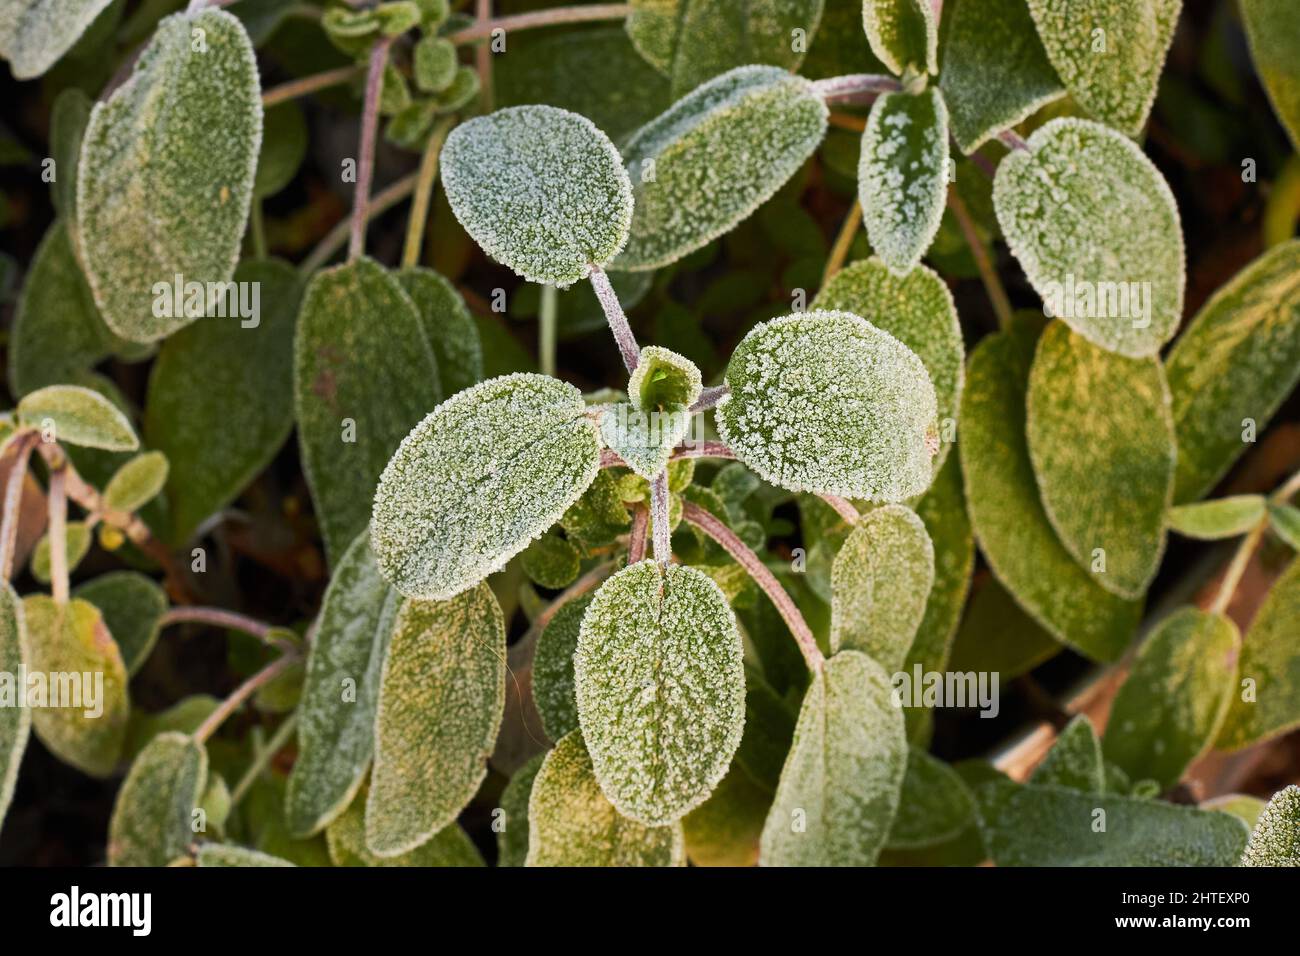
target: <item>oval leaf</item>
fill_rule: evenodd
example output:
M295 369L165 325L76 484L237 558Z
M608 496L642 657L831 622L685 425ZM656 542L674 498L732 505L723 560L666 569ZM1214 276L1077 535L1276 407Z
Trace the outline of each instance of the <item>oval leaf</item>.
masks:
M1262 495L1236 495L1209 501L1177 506L1170 509L1166 517L1167 524L1173 530L1184 536L1201 540L1218 540L1243 535L1265 518L1267 511L1267 501Z
M1300 787L1293 784L1276 793L1261 813L1241 860L1241 865L1256 867L1300 867Z
M938 31L934 9L928 0L863 0L863 24L872 52L896 74L901 76L910 65L920 72L938 73L937 44Z
M501 828L497 831L498 867L521 867L525 865L530 842L529 837L528 812L533 785L546 755L544 751L535 755L514 773L499 799L501 811L503 815Z
M1277 114L1296 148L1300 150L1300 26L1294 6L1287 0L1241 0L1241 12L1256 69Z
M14 706L18 701L10 701L0 709L0 825L2 825L12 796L18 772L30 733L32 710L25 706ZM0 674L11 675L26 674L26 643L22 601L7 582L0 582ZM17 693L19 688L11 687L9 694Z
M0 14L0 56L9 61L14 77L20 80L31 79L42 75L64 55L112 0L10 0Z
M367 849L365 835L365 808L367 804L367 793L364 788L344 813L332 822L325 832L330 860L338 867L460 867L477 868L485 865L481 855L472 841L459 824L453 823L429 838L418 847L399 856L379 857Z
M192 815L203 791L207 777L208 761L205 749L189 735L166 731L154 737L134 761L117 795L109 827L108 861L111 866L164 866L186 855L193 837Z
M136 456L121 466L106 485L103 494L103 505L106 510L121 512L135 511L153 499L162 489L167 479L169 468L167 456L157 451L150 451Z
M1286 504L1274 504L1270 503L1268 507L1270 526L1276 535L1296 551L1300 551L1300 508Z
M1085 715L1079 714L1063 728L1052 747L1039 765L1035 768L1030 780L1036 785L1060 786L1093 793L1100 793L1106 791L1106 769L1103 759L1101 746L1091 720Z
M534 657L532 677L534 698L544 731L551 740L557 741L580 726L574 684L574 657L584 616L592 600L590 595L566 603L556 612L539 637Z
M158 639L161 619L169 606L168 597L161 587L145 575L131 571L116 571L99 576L75 589L74 596L95 605L101 613L104 623L118 646L128 675L134 675L145 662Z
M114 404L97 392L83 386L52 385L28 394L18 403L17 412L20 423L28 427L40 429L49 440L111 451L133 451L140 445L129 420Z
M432 270L420 267L409 267L398 271L395 276L415 305L436 361L443 394L450 396L481 381L484 377L482 348L478 329L462 297L449 280Z
M297 865L284 859L244 847L224 844L207 843L201 846L196 856L196 865L200 867L292 867Z

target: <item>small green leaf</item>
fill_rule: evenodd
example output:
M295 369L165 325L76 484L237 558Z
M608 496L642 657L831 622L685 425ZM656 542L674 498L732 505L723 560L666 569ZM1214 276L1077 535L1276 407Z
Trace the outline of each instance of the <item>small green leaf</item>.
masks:
M592 598L585 596L568 602L559 609L543 630L538 640L533 663L532 687L536 705L546 736L556 742L580 725L574 683L574 654L577 648L581 625Z
M41 430L48 435L49 440L111 451L133 451L139 447L139 442L129 420L116 406L97 392L81 386L53 385L28 393L18 404L17 411L20 424Z
M208 694L197 694L185 697L167 709L156 713L145 712L137 708L132 710L124 753L126 760L134 760L155 737L166 732L174 732L186 735L192 735L222 702L218 699Z
M1254 796L1242 794L1226 794L1203 802L1199 805L1201 809L1210 810L1218 810L1237 817L1253 830L1266 805L1266 801Z
M909 66L923 73L938 73L937 49L938 29L934 9L927 0L863 0L863 24L872 52L897 75L902 75Z
M1300 867L1300 787L1293 784L1274 794L1260 816L1243 854L1240 865L1255 867Z
M484 867L484 862L477 848L459 824L454 821L411 851L396 856L380 857L370 851L366 844L365 811L367 804L367 789L363 788L344 813L336 818L326 830L329 857L336 867Z
M194 836L192 816L207 781L208 761L205 749L190 736L174 732L166 732L154 737L134 761L117 795L110 823L107 855L110 866L164 866L185 855Z
M284 859L244 847L226 844L206 843L200 847L196 857L196 865L200 867L292 867L296 865Z
M253 188L254 201L280 193L293 180L307 153L308 133L306 121L300 106L293 100L273 106L265 112L263 136Z
M111 0L11 0L0 15L0 56L9 61L14 77L19 80L26 80L41 76L71 48L101 12L110 4Z
M1218 540L1240 536L1258 524L1269 510L1264 496L1249 494L1230 496L1214 500L1176 506L1169 509L1165 519L1168 527L1184 536L1200 540Z
M505 701L505 627L500 606L485 583L446 602L406 601L398 612L383 668L375 722L374 765L365 816L366 846L375 855L389 857L408 853L451 824L474 795L482 781L501 724Z
M68 572L72 572L89 551L92 535L89 525L83 521L68 521L65 528L65 553ZM47 533L38 542L32 554L30 565L33 576L42 583L48 585L51 580L51 544Z
M395 276L415 305L437 363L443 394L450 396L480 382L484 378L482 349L478 329L462 297L449 280L432 270L420 267L409 267L398 271Z
M134 571L114 571L92 579L74 590L73 595L94 605L100 610L105 625L119 647L128 675L134 675L144 663L158 639L160 619L169 607L167 595L152 579Z
M1094 793L1102 793L1108 790L1101 746L1091 720L1085 715L1081 714L1074 717L1061 731L1052 747L1030 777L1030 783L1041 786L1056 786Z
M680 866L685 864L684 844L681 824L650 828L620 814L606 798L597 781L581 731L575 730L558 742L555 748L548 752L534 780L529 803L529 842L526 865L531 867L544 866Z
M680 406L689 407L698 399L702 389L702 377L699 368L686 357L659 346L648 346L641 350L637 367L630 375L627 392L633 405L646 412Z
M577 578L580 568L580 556L576 547L565 539L555 534L547 533L533 541L521 554L521 564L529 579L541 587L556 590L566 587Z
M11 703L0 708L0 825L2 825L11 800L20 765L30 734L32 710L24 706L15 706ZM26 639L22 602L9 583L0 581L0 674L13 675L26 673Z
M107 484L103 493L103 507L109 511L126 512L136 511L155 497L162 489L167 480L169 465L166 455L157 451L150 451L135 456L120 467Z
M1271 504L1267 507L1271 527L1278 536L1296 551L1300 551L1300 509L1288 504Z
M974 800L970 790L960 776L946 763L915 747L908 750L906 771L901 788L898 809L885 847L892 850L922 848L942 843L959 836L973 820Z
M434 93L444 91L451 83L459 66L456 45L445 38L432 35L426 35L416 43L412 55L413 72L417 86L426 93Z
M1241 12L1256 69L1277 114L1296 148L1300 150L1300 22L1296 19L1294 6L1287 0L1241 0Z
M547 753L543 752L537 754L515 772L499 798L500 808L503 814L502 827L497 831L498 867L524 867L529 849L529 834L528 813L533 784Z

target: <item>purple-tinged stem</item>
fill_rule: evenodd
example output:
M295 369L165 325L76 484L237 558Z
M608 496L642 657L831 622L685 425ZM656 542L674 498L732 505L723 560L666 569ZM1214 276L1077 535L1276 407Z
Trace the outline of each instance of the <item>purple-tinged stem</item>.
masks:
M895 92L902 89L901 83L895 78L883 75L871 74L850 74L814 81L812 85L814 92L825 100L836 100L865 93L876 94L886 92Z
M1017 150L1029 151L1029 146L1025 140L1012 130L1008 129L997 134L997 139L1010 149Z
M647 545L647 531L649 523L649 512L644 504L638 504L633 510L631 531L629 536L628 553L628 564L632 565L645 559Z
M716 406L721 399L730 393L729 385L723 384L722 385L705 387L697 400L688 410L692 413L700 413Z
M200 744L205 743L224 721L261 688L272 681L300 659L297 653L287 653L282 656L246 680L210 714L196 730L193 735L195 741Z
M286 649L293 647L272 637L273 628L262 622L241 614L223 609L197 606L174 607L163 614L159 622L159 627L164 628L174 624L187 623L198 623L220 628L241 631L257 638L270 646Z
M651 483L651 520L655 560L662 566L667 566L671 560L669 501L669 492L667 470L663 469Z
M54 469L49 477L47 497L49 519L48 536L50 551L50 576L53 600L60 605L66 604L69 598L69 574L66 545L67 523L67 502L66 467Z
M600 468L623 467L627 467L626 463L617 452L607 448L601 450L600 457Z
M672 453L671 460L678 460L688 458L713 458L735 460L736 456L732 450L722 442L716 441L703 441L681 446Z
M383 38L375 44L369 60L361 125L360 148L355 189L348 258L350 262L361 257L364 252L366 226L369 218L368 208L374 168L379 109L386 63L392 38Z
M6 487L3 508L3 517L0 521L0 574L6 582L12 577L14 554L16 547L22 492L32 449L40 439L39 433L33 432L17 438L13 442L14 456Z
M480 20L473 25L448 36L453 43L459 44L490 37L495 29L500 29L506 32L554 25L620 19L625 19L630 11L630 4L594 4L592 5L555 8L508 16L493 20Z
M835 510L840 517L851 526L855 525L860 519L860 515L856 508L845 498L830 494L822 494L818 496Z
M625 365L629 373L633 372L639 363L640 351L623 309L605 272L598 266L593 264L589 277L597 297L605 314Z

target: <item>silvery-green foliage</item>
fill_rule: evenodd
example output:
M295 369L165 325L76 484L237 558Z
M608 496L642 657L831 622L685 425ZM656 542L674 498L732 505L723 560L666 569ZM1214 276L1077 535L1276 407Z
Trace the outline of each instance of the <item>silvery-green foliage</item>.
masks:
M1174 344L1167 366L1179 452L1174 502L1192 502L1207 493L1250 445L1242 440L1243 421L1251 419L1261 431L1300 379L1300 240L1292 240L1268 250L1213 295Z
M534 780L529 801L529 841L526 866L680 866L685 864L684 841L680 823L651 828L619 813L602 792L580 730L571 731L548 752Z
M1085 715L1074 716L1061 731L1052 747L1030 777L1030 783L1042 786L1058 786L1093 793L1101 793L1107 790L1106 773L1101 746L1091 720Z
M921 621L934 578L935 552L924 523L913 510L895 503L869 512L861 517L836 556L831 572L832 604L830 643L832 654L847 648L864 652L891 673L903 665Z
M584 614L574 658L574 677L579 720L601 790L619 812L652 827L673 823L704 800L725 774L741 738L745 713L745 683L741 640L734 615L721 589L704 572L685 566L662 567L658 561L645 560L621 570L602 584Z
M1056 320L1040 336L1028 383L1026 431L1030 456L1044 510L1064 547L1097 584L1126 599L1140 598L1158 571L1165 544L1164 517L1171 501L1177 453L1168 387L1158 358L1132 359L1100 349ZM1097 563L1099 548L1105 563Z
M1269 525L1273 532L1294 550L1300 552L1300 508L1286 504L1270 504L1268 507Z
M412 67L417 86L425 92L441 92L449 86L454 78L458 66L457 51L455 44L445 38L427 34L415 44L412 56Z
M1114 700L1103 741L1104 757L1124 770L1132 779L1155 779L1164 790L1176 784L1188 766L1210 747L1222 725L1235 690L1234 677L1241 638L1234 623L1225 616L1186 606L1163 620L1144 641L1127 678Z
M43 74L69 50L111 0L9 0L0 12L0 56L9 61L14 77L20 80L32 79Z
M599 468L598 428L588 415L581 393L574 386L542 375L519 373L488 380L460 393L440 405L406 436L384 469L374 496L371 542L383 574L401 593L435 601L459 593L501 567L562 516L592 483Z
M1231 866L1237 862L1250 832L1241 820L1225 813L1112 794L1099 794L1055 786L1019 785L1006 781L995 781L976 787L975 793L981 832L990 856L998 866ZM1105 812L1105 831L1093 830L1098 809Z
M1201 540L1216 540L1243 535L1265 518L1268 509L1266 500L1262 495L1248 494L1230 496L1212 500L1181 505L1170 508L1166 515L1166 522L1169 528L1184 536Z
M993 195L997 216L1010 248L1036 291L1072 328L1098 346L1132 358L1151 357L1173 336L1181 318L1186 280L1184 243L1178 210L1170 188L1158 170L1133 142L1108 127L1086 120L1063 118L1049 122L1029 137L1027 150L1015 150L997 166Z
M689 432L691 420L684 406L673 406L662 411L640 409L630 403L620 402L606 408L601 418L601 438L604 445L619 455L631 470L647 480L655 478L665 468L674 449Z
M1287 0L1241 0L1240 8L1255 66L1278 116L1294 143L1300 149L1300 23L1293 5Z
M111 866L164 866L185 855L192 838L192 814L205 788L208 770L208 760L205 748L188 735L175 732L163 732L154 737L136 757L117 795L110 822L107 855Z
M922 73L938 73L937 49L938 31L934 9L928 0L863 0L863 26L873 53L896 74L902 75L909 66Z
M122 465L113 475L104 489L102 500L104 508L111 511L126 512L135 511L153 499L162 489L168 477L169 465L166 455L156 450L137 455Z
M245 847L227 844L205 843L198 850L195 861L198 867L292 867L296 864L278 857Z
M482 347L478 330L463 298L450 281L432 270L418 266L400 269L395 276L415 306L436 361L443 394L450 396L481 381L483 377Z
M580 726L574 684L574 657L584 616L592 599L588 595L568 602L561 607L543 630L538 640L533 663L532 682L533 694L544 732L554 742Z
M901 788L898 810L893 822L886 845L886 849L914 849L942 843L959 835L973 821L974 803L970 789L951 766L913 745L908 751L906 771Z
M813 311L771 320L752 328L733 353L725 377L731 391L716 406L719 432L741 461L769 482L791 490L828 493L876 501L900 501L926 490L932 477L931 460L938 447L935 392L923 363L904 343L853 314L835 311Z
M529 847L529 830L528 813L533 784L546 755L544 751L535 755L514 773L499 799L500 809L504 816L502 828L497 831L498 861L497 865L501 867L521 867L525 865Z
M335 568L323 600L316 630L309 651L301 702L299 706L298 755L288 780L285 797L285 820L290 833L301 838L316 833L346 809L360 788L373 754L375 722L380 676L400 599L381 576L369 546L368 532L359 534Z
M373 853L366 844L365 809L367 802L367 790L364 786L345 811L332 822L325 832L330 862L339 867L464 867L477 868L485 865L480 852L460 825L453 822L412 850L396 856L381 857Z
M1045 105L1062 97L1065 91L1043 48L1024 0L949 0L944 9L946 36L939 84L948 107L953 136L963 153L970 154L998 132L1016 125Z
M917 95L904 92L882 94L873 104L862 141L858 181L859 199L862 206L867 233L873 249L891 270L902 277L915 268L934 240L944 212L948 187L949 161L948 111L939 88L932 88Z
M1133 137L1141 133L1156 96L1158 83L1182 7L1182 0L1028 0L1029 9L1049 57L1074 100L1085 112Z
M764 865L826 866L831 865L872 865L888 837L895 818L908 755L901 708L894 707L889 679L882 667L858 651L843 651L827 660L822 670L814 673L801 708L792 743L762 835L760 861Z
M366 847L376 855L390 857L409 852L452 823L474 795L486 773L486 759L492 752L504 712L506 663L505 626L501 610L490 588L484 583L449 600L440 602L407 600L397 613L381 673L378 708L375 717L374 762L365 815Z
M77 219L83 262L95 299L108 326L124 338L145 342L160 339L193 320L185 315L160 318L152 308L154 285L182 275L185 281L224 283L232 278L248 216L262 133L260 85L252 47L241 23L225 11L210 8L193 15L179 14L163 19L127 82L94 108L83 141L78 182ZM202 51L194 39L194 30L202 30Z
M630 375L627 392L632 404L647 412L658 408L689 407L696 401L702 389L702 376L698 367L686 357L665 348L651 345L641 349L638 364Z
M72 595L90 603L99 609L106 627L120 651L128 676L133 676L144 663L158 639L161 618L169 606L167 595L153 579L135 571L113 571L97 577L77 587Z
M1274 794L1260 816L1243 854L1240 865L1256 867L1300 867L1300 787L1293 784Z
M549 106L511 107L462 123L450 134L441 153L442 180L453 211L466 230L488 254L530 281L566 287L614 258L624 246L632 219L632 188L620 156L608 137L583 116Z
M743 66L725 73L696 88L632 136L623 153L634 186L635 204L628 244L614 264L617 269L634 271L652 269L675 261L732 229L770 198L798 169L820 144L827 126L828 109L809 81L775 67Z
M111 451L135 451L140 445L130 421L114 404L96 391L82 386L50 385L27 394L17 404L18 423L27 427L43 430L50 426L53 440L80 446Z
M0 711L0 825L2 825L12 796L18 772L30 733L32 710L26 707L2 707ZM26 650L22 601L6 580L0 583L0 672L17 675L25 672Z

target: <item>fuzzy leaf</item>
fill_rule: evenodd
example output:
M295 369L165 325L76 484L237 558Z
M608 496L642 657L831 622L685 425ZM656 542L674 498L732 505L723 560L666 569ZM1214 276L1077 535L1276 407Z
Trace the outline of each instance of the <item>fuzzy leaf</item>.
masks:
M85 387L68 385L52 385L30 393L18 403L17 411L20 424L45 431L49 427L50 439L75 445L112 451L134 451L140 444L128 419L116 406L97 392Z
M580 568L580 555L578 549L566 539L554 534L547 533L532 542L521 555L521 565L530 580L541 587L558 590L568 586L577 578Z
M1087 716L1081 714L1076 716L1063 728L1052 747L1030 777L1034 785L1063 787L1093 793L1101 793L1107 790L1106 775L1101 746L1092 723Z
M599 468L599 444L580 392L573 386L545 376L519 373L488 380L455 396L436 408L404 438L381 476L374 500L372 542L383 576L408 596L437 600L458 594L499 568L557 521L591 484Z
M1293 784L1274 794L1260 816L1243 854L1241 865L1255 867L1300 867L1300 787Z
M482 349L478 329L462 297L449 280L432 270L420 267L409 267L395 272L399 283L415 305L437 364L443 395L451 396L481 381L484 375Z
M547 753L543 752L537 754L515 772L499 798L500 808L504 815L502 828L497 831L498 867L524 867L530 845L528 817L529 806L533 785Z
M135 456L120 467L107 484L103 493L103 506L110 511L128 512L135 511L153 499L162 489L167 479L169 468L167 456L157 451L150 451Z
M566 287L614 258L625 245L632 216L632 188L618 152L606 135L581 115L547 106L511 107L461 124L449 135L441 154L442 179L451 208L468 233L491 256L527 280Z
M486 761L492 750L501 724L505 700L505 627L500 606L485 583L446 602L406 601L398 612L382 671L374 741L374 766L365 817L366 847L378 856L394 856L409 852L452 823L474 795L486 773Z
M931 460L937 448L936 396L927 371L918 356L892 336L849 312L813 311L772 320L751 329L733 353L725 378L732 391L716 406L719 432L741 461L770 482L792 490L828 493L877 501L899 501L924 491L931 481Z
M206 784L209 761L204 747L188 735L166 731L153 738L134 761L116 797L110 823L107 855L110 866L164 866L185 855L192 838L192 815Z
M529 803L529 842L526 866L608 866L680 866L685 864L684 845L681 824L651 828L620 814L606 798L598 783L580 731L575 730L558 742L555 748L548 752L534 780Z
M417 85L423 92L434 93L443 91L452 83L459 65L456 45L445 38L427 34L415 44L412 56L413 74Z
M200 867L292 867L297 865L284 859L244 847L226 844L205 843L200 848L196 856L196 865Z
M1250 494L1230 496L1214 500L1176 506L1167 511L1166 522L1170 528L1184 536L1200 540L1217 540L1235 537L1246 533L1263 519L1267 511L1267 502L1263 496Z
M75 571L76 567L89 551L92 535L89 525L83 521L68 521L65 528L65 549L66 561L69 572ZM51 581L51 544L48 533L39 540L32 554L30 568L34 577L42 583L48 585Z
M396 856L380 857L371 852L366 846L365 811L367 803L367 791L363 788L344 813L336 818L326 831L329 856L334 865L340 867L462 867L477 868L485 865L480 852L460 825L454 822L435 834L413 850Z
M251 43L239 20L222 10L210 8L193 15L179 14L163 19L129 80L94 108L83 142L77 196L78 229L87 276L105 322L118 334L133 341L156 341L194 320L194 315L157 314L154 286L165 282L167 302L177 275L185 282L227 283L233 275L248 217L263 130L258 72ZM207 287L209 313L219 295Z
M9 0L0 14L0 56L9 61L14 77L20 81L41 76L71 48L100 13L110 4L111 0Z
M827 660L822 671L814 674L800 711L794 737L762 835L760 859L764 865L823 866L872 865L886 841L894 821L907 762L907 749L901 710L892 703L889 678L877 663L857 651L844 651Z
M134 571L114 571L92 579L74 590L73 595L97 607L109 632L118 646L128 675L134 675L144 663L158 639L160 619L169 607L167 595L152 579Z
M652 479L666 468L674 448L687 436L691 425L691 416L685 406L672 406L662 411L642 411L626 401L607 407L601 419L601 439L605 446L617 453L634 473L648 480Z
M93 103L83 90L69 86L59 94L51 107L49 141L50 155L54 161L57 178L51 188L51 197L56 213L66 229L68 223L75 223L75 212L79 157L85 130L88 124ZM79 274L87 300L93 302L83 276Z
M1183 239L1178 209L1168 185L1154 165L1131 141L1107 127L1089 121L1068 118L1049 121L1029 138L1027 150L1015 150L998 165L993 193L997 217L1011 249L1046 307L1094 344L1132 358L1151 357L1173 336L1181 318L1186 277Z
M1269 504L1268 511L1270 526L1276 534L1292 548L1300 552L1300 509L1292 505L1282 504Z
M538 640L533 663L533 693L544 731L551 740L557 741L579 726L579 721L574 682L574 654L577 648L582 621L592 600L590 596L584 596L564 604L543 630Z
M19 769L30 733L32 711L29 707L7 705L0 708L0 825L2 825L11 800ZM11 675L26 673L26 640L22 601L6 580L0 583L0 674ZM13 692L22 692L16 686Z
M601 789L619 812L652 827L672 823L703 802L725 774L740 742L746 711L742 645L735 618L720 588L703 571L683 566L660 567L656 561L644 560L619 572L601 584L584 616L574 657L574 675L579 719Z
M1300 239L1270 248L1214 294L1179 338L1168 356L1167 370L1179 451L1174 502L1182 504L1204 496L1249 446L1245 429L1261 432L1300 379Z
M902 75L909 65L921 72L938 73L937 48L938 31L934 9L927 0L863 0L863 24L872 52L897 75Z
M648 346L641 350L637 368L630 375L627 392L633 405L646 412L678 406L690 407L698 399L702 389L702 376L698 367L686 357L659 346Z
M1277 114L1296 148L1300 150L1300 25L1294 6L1287 0L1241 0L1241 12L1256 69Z
M735 227L771 197L793 175L818 146L826 132L828 109L809 81L776 67L746 66L729 71L692 91L632 136L623 152L635 192L635 206L628 244L613 266L619 270L640 271L672 263Z
M916 746L908 750L906 771L901 788L898 810L893 822L886 845L888 849L913 849L942 843L959 835L973 821L974 801L970 790L960 776L946 763L933 757Z

